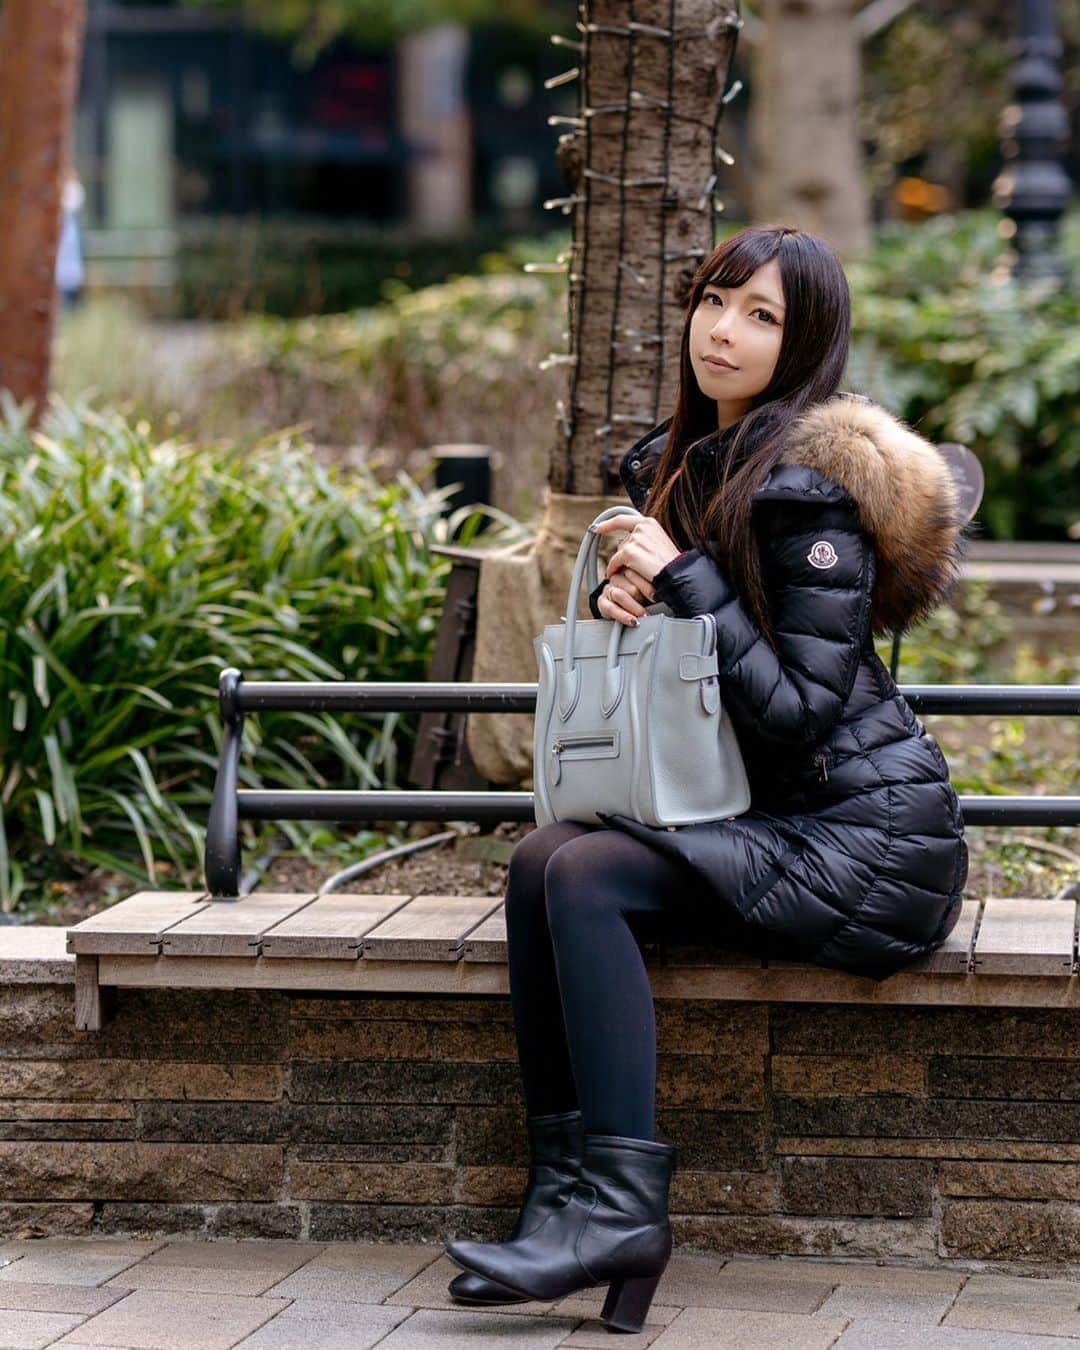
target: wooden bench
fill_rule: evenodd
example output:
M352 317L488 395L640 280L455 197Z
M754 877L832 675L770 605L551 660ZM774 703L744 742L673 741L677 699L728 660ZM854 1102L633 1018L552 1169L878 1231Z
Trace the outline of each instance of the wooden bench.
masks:
M76 963L76 1022L79 1029L98 1030L107 1014L104 991L122 986L504 994L509 990L502 898L434 894L237 894L240 859L238 823L241 818L346 820L467 819L490 823L534 819L532 793L493 791L288 791L239 789L237 772L244 714L269 709L533 711L536 685L244 683L238 670L221 675L220 692L225 731L206 844L207 891L141 892L70 928L66 944ZM1076 899L965 899L960 920L942 947L884 981L705 944L661 944L644 952L657 997L840 1002L1054 1005L1077 1001ZM900 690L918 712L1080 716L1080 689L1067 686L922 686ZM1080 824L1080 797L985 797L960 797L966 825Z
M231 901L196 892L141 892L67 930L67 948L76 962L76 1026L85 1031L102 1027L109 989L116 987L266 988L279 990L483 994L508 994L503 901L490 896L254 893ZM727 947L671 945L659 956L646 945L646 963L656 997L807 1002L1057 1005L1080 1003L1076 945L1077 902L1073 899L965 899L959 922L941 948L886 980L877 981L808 964L770 959Z

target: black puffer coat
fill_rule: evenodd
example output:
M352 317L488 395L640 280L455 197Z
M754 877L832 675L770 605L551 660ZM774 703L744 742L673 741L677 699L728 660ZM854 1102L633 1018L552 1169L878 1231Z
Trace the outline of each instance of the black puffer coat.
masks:
M751 809L729 820L658 829L618 814L603 814L604 824L627 831L684 862L701 886L703 910L719 906L767 952L882 979L941 944L959 918L968 858L959 806L942 752L898 691L871 640L926 616L957 582L965 532L954 479L934 447L881 407L860 396L840 394L804 413L790 431L780 460L755 494L753 515L779 651L766 642L720 564L697 549L671 562L654 577L654 596L682 618L711 611L717 619L721 692L736 729L751 785ZM620 475L634 506L641 510L671 419L641 437L621 459Z

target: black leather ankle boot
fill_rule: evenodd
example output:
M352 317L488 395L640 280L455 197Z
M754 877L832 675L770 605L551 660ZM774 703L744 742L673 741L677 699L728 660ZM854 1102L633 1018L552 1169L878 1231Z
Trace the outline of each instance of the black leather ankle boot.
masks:
M562 1113L528 1117L527 1124L531 1160L528 1179L517 1220L507 1240L511 1241L532 1231L541 1223L553 1207L565 1202L578 1178L583 1154L583 1123L580 1109ZM448 1285L448 1291L455 1300L473 1305L487 1305L527 1302L530 1295L509 1291L470 1271L455 1276Z
M581 1174L566 1203L551 1210L533 1231L501 1244L455 1241L445 1251L456 1263L507 1291L546 1302L604 1283L610 1286L601 1316L612 1330L639 1332L672 1250L672 1237L668 1213L669 1188L676 1162L676 1148L659 1142L586 1132Z

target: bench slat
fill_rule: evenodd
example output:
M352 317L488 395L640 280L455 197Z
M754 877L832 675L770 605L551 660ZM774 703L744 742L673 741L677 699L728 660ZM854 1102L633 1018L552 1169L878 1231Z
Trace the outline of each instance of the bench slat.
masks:
M164 932L177 923L192 917L210 902L206 891L138 892L67 929L66 950L74 954L157 954Z
M313 902L316 897L310 894L255 892L235 900L211 900L197 913L166 931L162 938L162 954L170 956L257 956L261 934L276 923Z
M1006 898L987 898L976 942L974 957L976 971L981 974L1056 975L1067 978L1071 975L1076 902L1049 899Z
M468 935L463 947L463 957L465 961L506 963L507 957L505 906L504 901Z
M362 949L362 937L411 900L411 893L387 894L356 894L333 892L318 897L315 901L266 930L261 936L261 955L270 958L316 958L359 959Z
M882 982L825 969L781 969L778 964L767 970L696 967L667 967L646 963L655 997L790 1002L957 1006L1080 1007L1080 979L1050 977L1017 979L901 972ZM509 992L507 967L494 963L457 961L269 960L260 957L182 958L125 955L98 957L100 985L126 987L372 991L461 994Z
M965 899L962 903L961 914L952 931L941 946L927 956L911 962L905 969L910 972L929 973L966 973L970 968L972 948L981 909L981 902L977 899Z
M478 897L430 894L417 896L363 938L363 954L366 960L408 960L457 961L461 958L465 940L479 924L503 904L503 896Z
M100 956L98 978L102 986L157 988L266 989L297 991L395 992L409 994L508 993L508 981L505 966L457 961L409 961L306 958L269 960L262 957L182 957Z

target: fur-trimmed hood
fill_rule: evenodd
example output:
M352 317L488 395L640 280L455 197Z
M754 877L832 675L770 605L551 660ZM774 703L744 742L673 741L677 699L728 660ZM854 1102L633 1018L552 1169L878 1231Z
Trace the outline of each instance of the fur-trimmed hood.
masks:
M935 446L881 406L862 396L841 394L804 412L790 429L778 465L806 465L823 478L843 489L855 504L864 530L873 536L878 557L877 578L872 597L872 624L875 635L905 628L927 616L949 594L959 579L964 547L964 514L957 484L946 461ZM766 483L776 477L775 467Z
M945 460L934 445L866 396L843 392L807 410L791 425L778 461L754 494L755 500L816 499L824 504L851 498L864 530L874 538L878 566L872 599L871 626L875 637L906 628L928 616L958 583L966 539L964 514L956 482ZM670 417L632 445L619 463L620 478L639 510L666 440Z

